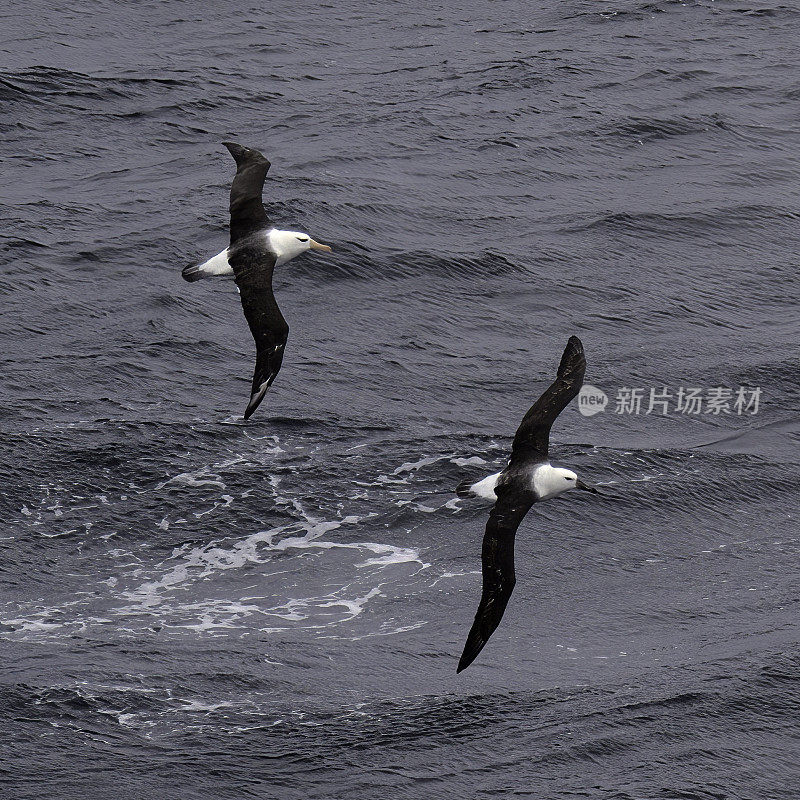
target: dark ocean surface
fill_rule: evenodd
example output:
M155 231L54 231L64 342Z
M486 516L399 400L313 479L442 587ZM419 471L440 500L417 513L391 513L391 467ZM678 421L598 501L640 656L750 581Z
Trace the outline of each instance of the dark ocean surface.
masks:
M8 3L0 13L2 433L0 563L0 796L5 800L362 800L492 798L654 800L797 800L800 796L800 598L798 320L800 241L800 8L783 3L556 0L452 3L43 2ZM472 667L457 676L454 670L480 596L480 547L488 508L453 496L457 482L501 469L520 418L550 381L571 333L585 342L588 381L610 397L605 411L588 418L573 404L557 421L550 455L604 492L600 498L577 491L533 509L517 534L517 586L502 624ZM231 139L262 150L273 162L264 197L276 223L333 245L333 254L306 254L276 271L275 291L291 329L283 369L255 417L243 424L255 352L232 280L185 284L180 270L225 248L233 161L220 143ZM684 388L731 390L728 412L679 413L675 397ZM616 413L625 389L643 389L641 413ZM650 388L674 395L667 414L648 412ZM757 413L733 407L739 389L761 391Z

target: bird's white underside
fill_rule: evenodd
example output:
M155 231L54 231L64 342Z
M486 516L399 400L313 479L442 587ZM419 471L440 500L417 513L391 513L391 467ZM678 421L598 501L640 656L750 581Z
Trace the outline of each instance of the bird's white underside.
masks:
M487 477L471 485L470 490L475 496L492 501L496 500L495 488L502 472L498 472Z
M553 467L548 463L542 463L533 468L530 475L531 487L534 491L539 501L555 497L570 489L575 487L576 474L570 470L558 467ZM476 496L493 502L497 499L495 489L502 472L499 472L488 476L470 486L470 491Z
M283 231L274 228L261 234L266 238L268 248L276 257L275 265L280 266L309 249L310 236L301 232ZM224 276L233 277L234 273L228 259L229 247L222 251L198 266L194 271L203 277L213 277Z

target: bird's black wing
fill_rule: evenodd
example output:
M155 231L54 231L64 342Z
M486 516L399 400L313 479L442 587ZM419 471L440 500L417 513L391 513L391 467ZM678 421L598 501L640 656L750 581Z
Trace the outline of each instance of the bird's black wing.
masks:
M581 341L573 335L568 341L559 366L556 379L527 412L516 433L512 447L511 463L524 462L546 461L548 456L549 436L552 424L565 407L577 396L582 386L586 367L585 355Z
M512 484L497 487L498 498L490 514L482 544L482 567L483 583L481 600L457 668L458 673L470 665L480 652L500 622L516 582L514 566L514 543L516 530L535 500L533 493L525 489L521 489Z
M277 375L281 365L289 328L276 302L272 288L272 278L275 260L275 255L268 250L266 241L262 236L254 235L240 242L229 250L229 259L239 290L243 311L256 345L257 354L250 399L244 414L245 419L249 418L258 406Z
M230 221L231 246L258 231L267 230L271 225L262 201L263 187L270 163L259 151L231 142L223 142L236 161L237 171L231 187L230 200Z
M249 418L258 406L277 375L281 365L289 328L275 300L272 288L272 279L276 256L269 248L266 233L269 222L261 201L262 189L270 163L261 153L234 143L224 143L237 162L237 171L232 184L230 201L231 223L231 245L228 252L228 260L233 270L245 316L256 344L257 355L250 400L244 414L245 419Z

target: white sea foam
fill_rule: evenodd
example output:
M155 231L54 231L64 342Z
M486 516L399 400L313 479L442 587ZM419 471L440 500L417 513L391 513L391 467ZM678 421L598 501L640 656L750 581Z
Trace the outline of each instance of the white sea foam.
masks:
M407 472L414 472L422 467L431 465L449 457L447 456L428 457L424 456L414 462L407 462L396 468L392 474L397 475Z
M427 620L418 621L413 623L405 624L396 624L394 620L382 622L379 629L365 633L353 635L345 635L334 633L329 633L322 635L322 638L334 639L352 641L358 641L369 638L380 636L389 636L415 630L429 623Z
M482 574L480 570L469 570L471 571L459 572L445 572L434 580L430 585L431 587L435 586L438 582L452 578Z
M280 477L267 473L274 509L288 511L296 521L245 536L214 539L199 546L191 541L175 548L168 557L154 564L147 552L151 543L139 542L133 551L117 547L104 551L114 564L89 592L79 593L58 608L17 608L7 634L29 636L70 635L94 625L116 624L120 631L192 632L203 635L228 635L233 630L274 631L296 626L320 630L357 618L368 604L383 596L383 586L428 568L417 548L374 540L342 541L328 534L343 527L361 525L367 530L377 513L346 514L348 500L342 497L335 519L322 519L305 510L303 500L282 491ZM238 457L173 475L153 488L199 487L214 493L207 506L184 511L194 521L235 503L237 495L225 493L225 470L245 460ZM154 525L166 533L187 519L163 517ZM422 459L397 469L407 475L439 459ZM45 505L55 508L59 506L48 487L48 496L39 506L27 504L31 516ZM406 627L407 620L381 628L383 636ZM437 508L408 500L414 509L432 514ZM81 528L44 535L81 534ZM261 597L245 596L262 587L267 590ZM107 495L93 496L99 503L110 504Z
M465 466L477 466L487 464L486 460L478 456L474 456L470 457L460 457L452 458L450 461L460 467Z
M209 473L204 469L191 473L187 472L178 474L163 482L157 485L155 489L161 489L168 485L173 484L179 486L195 487L208 486L215 486L223 490L227 487L218 474Z
M381 594L380 583L354 591L355 586L346 585L318 596L292 598L273 605L257 602L274 598L242 597L235 599L195 598L189 602L181 602L181 595L188 590L204 592L204 582L225 571L270 563L276 554L299 550L367 552L370 557L353 562L356 570L381 570L415 562L423 569L430 565L422 563L417 549L376 542L341 542L322 537L343 526L355 525L376 515L371 513L364 516L350 515L334 520L321 520L305 514L303 520L256 533L239 540L217 540L201 547L186 545L175 549L170 557L159 566L168 568L160 575L119 593L126 602L125 614L159 614L168 630L181 628L206 633L219 629L241 627L243 619L260 615L294 624L309 620L307 627L322 627L352 619L361 613L366 603ZM281 499L302 514L302 505L297 499ZM272 483L277 495L278 481L273 479ZM259 630L275 630L272 624Z
M179 473L156 485L156 491L168 486L180 486L193 487L212 486L225 490L226 486L219 472L224 471L242 463L246 460L243 456L237 456L209 465L205 465L194 470Z

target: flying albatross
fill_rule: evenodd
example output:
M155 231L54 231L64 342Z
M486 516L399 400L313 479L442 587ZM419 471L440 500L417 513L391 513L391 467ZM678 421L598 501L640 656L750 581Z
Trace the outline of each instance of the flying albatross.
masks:
M572 470L551 466L548 459L549 437L551 426L560 413L578 394L583 382L586 364L582 342L573 335L568 341L559 366L556 379L525 415L514 438L510 460L504 470L475 483L462 482L456 490L459 497L477 496L494 501L484 535L482 547L482 569L483 583L481 600L456 671L461 672L473 662L499 624L515 584L514 555L514 539L518 527L533 504L555 497L574 487L597 494L596 489L583 483Z
M310 249L331 252L331 247L314 241L307 233L277 230L270 222L262 202L263 185L271 163L258 151L230 142L224 142L236 162L237 170L231 187L230 200L230 247L200 265L189 265L181 272L185 280L193 281L216 276L233 276L238 287L245 316L256 344L257 354L250 399L243 417L247 420L257 408L279 371L289 330L273 294L272 281L274 267L279 266Z

